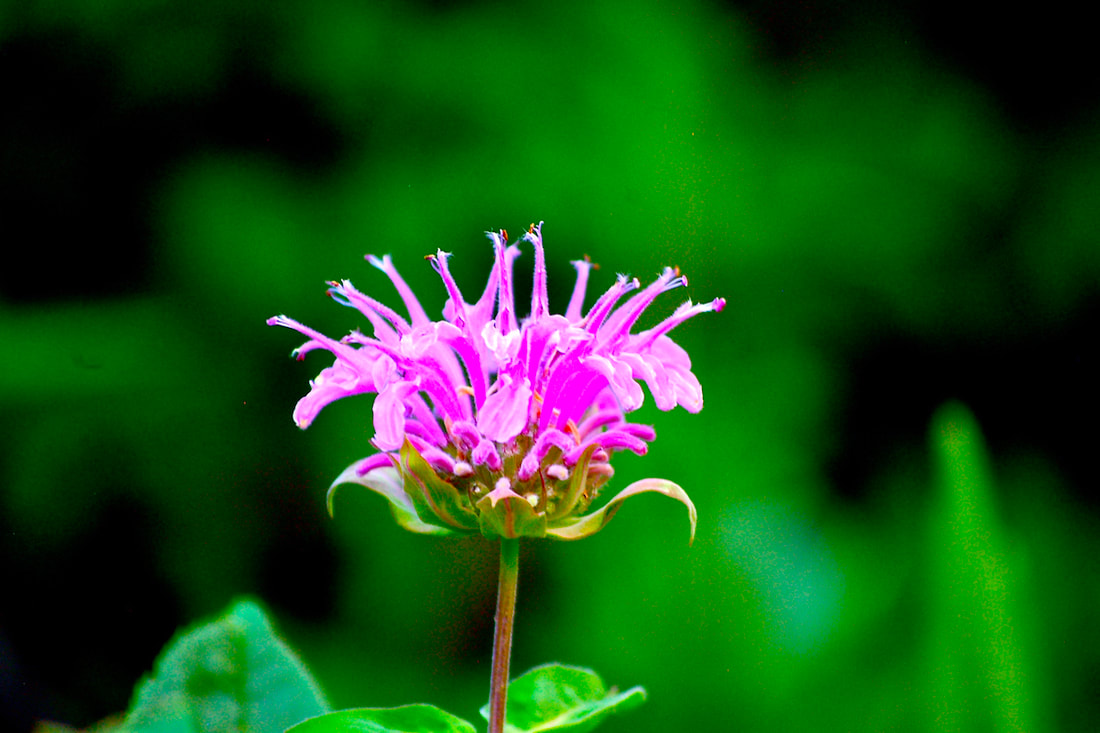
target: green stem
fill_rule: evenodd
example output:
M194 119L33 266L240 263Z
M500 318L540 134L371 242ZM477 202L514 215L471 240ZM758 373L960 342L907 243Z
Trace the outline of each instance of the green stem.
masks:
M503 733L509 672L510 657L518 579L518 552L519 540L503 538L501 544L500 565L491 679L490 710L488 733Z

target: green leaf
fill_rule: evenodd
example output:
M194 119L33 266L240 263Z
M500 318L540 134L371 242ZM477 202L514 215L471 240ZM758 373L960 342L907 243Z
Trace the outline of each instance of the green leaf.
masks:
M327 711L328 707L319 688L298 658L275 634L265 614L254 601L242 600L235 603L224 616L180 635L169 645L156 662L153 675L140 683L118 733L280 733L290 725Z
M691 535L688 544L693 541L696 529L697 517L696 509L685 491L673 482L661 479L645 479L631 484L613 498L602 508L567 524L555 526L547 530L547 535L565 540L583 539L601 530L611 519L625 500L640 493L651 492L659 493L682 502L688 509Z
M359 474L359 467L363 461L357 461L342 472L328 490L327 503L330 516L334 513L334 497L338 486L352 483L365 487L383 496L389 501L392 513L395 519L402 528L415 533L433 535L450 535L455 534L450 529L422 521L418 515L412 501L406 493L404 487L404 480L397 468L377 468L364 475Z
M943 405L934 415L931 436L936 463L936 499L930 504L929 569L925 591L928 626L932 641L925 653L932 682L931 710L938 728L960 730L1034 730L1042 727L1035 718L1030 696L1027 636L1021 632L1021 622L1033 612L1023 595L1025 573L1014 561L998 501L1004 498L996 486L982 432L973 414L965 405L953 402Z
M289 729L286 733L475 733L475 728L468 722L431 705L416 704L392 708L366 708L337 711L307 720Z
M547 731L568 731L572 733L584 733L593 729L608 715L633 709L646 700L645 689L637 686L619 694L615 689L608 691L600 677L594 672L588 669L557 664L548 664L533 669L511 682L508 689L505 733L539 733ZM488 704L481 709L482 716L488 719L490 710Z

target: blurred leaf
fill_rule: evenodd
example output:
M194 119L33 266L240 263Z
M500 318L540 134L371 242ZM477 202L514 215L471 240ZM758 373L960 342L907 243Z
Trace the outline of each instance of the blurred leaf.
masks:
M31 733L114 733L119 730L122 723L121 716L111 716L84 729L80 729L64 724L51 721L37 721Z
M1044 328L1053 318L1063 318L1096 292L1096 284L1100 275L1100 248L1097 244L1097 232L1100 227L1100 120L1094 118L1089 125L1067 138L1058 154L1043 157L1038 172L1037 193L1033 202L1020 212L1021 222L1015 233L1022 271L1027 271L1029 287L1034 290L1034 299L1027 302L1037 309Z
M557 664L549 664L532 669L509 684L505 729L507 733L531 733L547 731L566 731L580 733L594 729L604 718L613 713L633 709L646 700L645 690L639 685L619 694L615 689L608 691L599 676L591 670ZM480 713L488 720L490 708L486 704Z
M329 713L303 722L290 728L286 733L474 733L475 729L471 724L431 705L415 704L393 708L369 708L351 709Z
M1019 634L1015 568L1008 562L987 455L977 423L970 411L961 404L951 403L941 408L934 417L932 438L937 459L939 504L932 514L933 582L926 590L932 609L932 636L929 660L932 664L934 708L930 712L938 727L963 730L1034 730Z
M73 306L48 306L5 313L0 320L0 339L8 355L0 364L0 401L7 405L38 405L61 401L71 403L75 398L104 396L113 399L137 396L146 401L166 391L192 389L201 363L198 354L202 341L186 329L165 327L180 317L170 302L155 298L134 298Z
M256 603L245 600L237 602L223 617L188 632L173 641L158 661L153 676L140 684L129 712L120 730L129 733L233 733L246 730L255 733L279 733L299 721L324 713L328 708L320 689L302 664L288 647L276 637L266 616Z
M761 500L744 500L727 507L719 516L717 522L718 535L742 583L754 601L740 611L750 613L752 618L739 619L738 623L747 630L755 626L756 641L768 639L768 662L755 659L751 665L755 677L762 678L769 665L778 676L768 682L775 689L779 678L793 672L789 656L776 654L779 649L792 656L801 656L823 647L835 633L845 601L845 577L820 526L792 503ZM748 666L750 650L742 650L742 658Z

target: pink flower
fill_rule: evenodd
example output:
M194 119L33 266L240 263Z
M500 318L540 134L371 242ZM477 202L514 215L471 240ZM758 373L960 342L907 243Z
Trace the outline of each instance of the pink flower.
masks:
M325 405L352 394L375 393L372 444L381 451L347 468L329 491L330 508L335 487L356 482L386 496L400 524L413 531L434 534L482 532L488 536L549 536L574 540L599 530L629 495L652 490L680 500L688 507L694 535L695 510L686 493L672 482L653 479L634 483L593 514L581 516L613 473L610 460L615 451L630 450L642 456L655 436L652 426L628 422L626 415L644 403L643 381L660 410L679 406L696 413L703 407L702 391L687 354L667 333L690 317L725 307L724 298L701 304L684 303L658 325L634 334L632 329L641 314L661 293L686 285L686 278L669 268L644 289L637 279L621 275L585 314L581 312L592 263L576 260L577 280L565 314L551 314L548 302L545 259L540 226L532 226L523 238L535 252L533 297L528 318L518 319L513 291L513 264L520 251L503 232L488 234L495 247L495 262L481 297L467 303L448 269L448 252L428 257L449 293L441 321L432 321L386 255L366 259L390 278L404 303L408 318L354 288L349 281L333 282L328 292L340 303L358 309L372 325L371 336L356 331L337 341L282 315L267 321L296 330L310 339L293 353L298 359L318 348L332 352L335 363L322 370L293 412L296 423L305 429Z

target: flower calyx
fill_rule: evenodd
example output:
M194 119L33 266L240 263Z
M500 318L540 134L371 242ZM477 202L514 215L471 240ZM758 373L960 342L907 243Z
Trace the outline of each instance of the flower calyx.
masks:
M396 520L405 529L421 534L447 536L479 534L489 538L547 537L565 540L582 539L596 533L607 524L625 499L643 492L659 493L682 502L688 508L692 539L695 533L696 509L687 494L674 483L658 479L646 479L630 485L595 512L584 514L612 473L605 460L600 461L596 446L590 446L566 475L552 469L558 457L551 448L539 470L527 480L483 470L446 475L426 461L411 441L406 440L392 466L381 466L360 473L361 460L344 471L329 490L330 511L334 493L339 486L352 483L371 489L388 500ZM520 464L515 456L505 456L504 468Z

